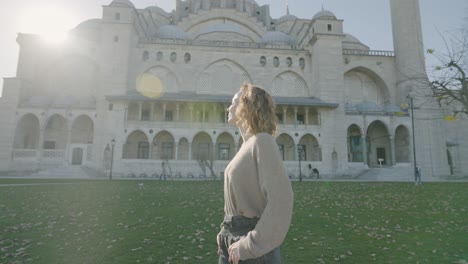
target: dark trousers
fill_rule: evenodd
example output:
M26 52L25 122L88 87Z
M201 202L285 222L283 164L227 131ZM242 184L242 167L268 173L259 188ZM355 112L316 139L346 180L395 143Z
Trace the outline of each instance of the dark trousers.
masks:
M233 217L225 218L223 225L223 229L221 233L221 255L220 253L218 264L230 264L229 259L228 250L229 246L238 241L250 231L254 229L259 219L248 218L241 216L235 216ZM281 258L280 251L279 247L266 254L258 258L245 260L241 260L238 264L281 264Z

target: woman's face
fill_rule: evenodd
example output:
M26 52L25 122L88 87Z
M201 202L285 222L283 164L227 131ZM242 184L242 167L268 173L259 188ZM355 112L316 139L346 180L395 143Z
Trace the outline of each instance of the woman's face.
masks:
M228 108L228 123L232 125L237 125L238 121L239 121L237 115L236 116L236 111L239 105L240 101L240 97L242 94L242 92L240 91L233 96L231 105Z

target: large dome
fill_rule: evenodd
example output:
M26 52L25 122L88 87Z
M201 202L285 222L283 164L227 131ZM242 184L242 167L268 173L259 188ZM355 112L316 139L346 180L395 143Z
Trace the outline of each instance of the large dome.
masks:
M326 10L322 10L313 16L312 20L319 19L329 19L336 20L336 16L330 11Z
M163 39L178 39L185 40L187 39L187 35L185 31L182 29L174 25L164 25L159 28L156 34L156 37Z
M200 34L204 34L216 32L232 32L241 34L242 32L241 28L237 25L228 23L219 23L217 24L213 24L203 29L198 33Z
M102 20L100 19L88 19L90 20L86 20L77 25L74 29L80 30L81 29L98 29L100 28L100 24Z
M91 19L83 22L78 25L73 29L71 31L72 34L79 37L92 41L98 41L100 37L101 31L101 19Z
M135 7L132 2L131 2L128 0L113 0L111 4L109 5L113 6L130 7L134 8Z
M294 40L288 35L282 32L278 31L267 31L262 37L260 41L260 43L265 44L285 44L290 45L294 44Z
M276 20L276 24L280 24L284 22L291 21L296 21L294 20L299 19L295 16L290 14L286 14L288 15L285 15Z

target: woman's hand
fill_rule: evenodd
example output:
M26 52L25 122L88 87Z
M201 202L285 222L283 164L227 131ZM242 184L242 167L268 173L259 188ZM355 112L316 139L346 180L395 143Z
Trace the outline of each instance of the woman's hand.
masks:
M221 253L221 248L222 240L221 233L218 233L217 237L217 241L218 249L217 251L218 257Z
M228 250L229 258L229 262L234 264L238 264L240 260L239 250L238 246L238 242L236 242L231 245Z

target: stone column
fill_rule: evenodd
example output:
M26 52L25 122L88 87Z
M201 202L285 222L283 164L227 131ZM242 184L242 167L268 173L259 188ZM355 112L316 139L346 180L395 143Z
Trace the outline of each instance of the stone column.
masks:
M216 143L212 143L212 148L211 159L213 160L217 160L217 156L216 153L217 155L216 148Z
M287 107L285 106L283 106L282 110L283 108L283 124L286 124L287 122Z
M361 144L363 149L362 150L363 156L363 160L364 164L368 165L367 154L367 148L366 135L362 135L362 144Z
M220 116L215 116L218 114L217 111L217 104L213 104L213 113L215 114L214 118L212 118L213 122L217 123L217 118Z
M298 108L296 105L294 108L294 113L295 117L294 126L296 128L298 123L297 116L298 112Z
M65 150L65 159L67 164L71 164L69 160L70 156L71 146L71 137L72 129L70 126L67 130L67 136ZM83 160L85 156L86 158L86 153L83 153Z
M154 104L156 103L152 102L151 103L150 117L150 121L153 121L154 119Z
M138 121L141 121L142 117L142 102L138 102L138 112L139 114Z
M42 155L44 143L45 133L45 129L43 128L40 129L40 134L38 148L38 157L39 164L42 160Z
M180 103L176 103L176 121L179 121L180 105Z
M202 123L205 123L206 106L204 103L202 106Z
M396 164L395 149L395 143L394 136L390 135L392 136L389 136L390 140L390 149L391 159L391 163L389 164L394 165Z
M148 152L149 150L148 157L149 159L153 159L153 141L151 140L149 140L149 147Z
M190 103L188 106L190 111L190 122L193 122L193 112L194 108L193 104Z
M309 123L309 107L305 107L305 125L306 129Z
M188 160L192 160L192 143L190 142L188 142L188 152L189 150L188 156Z
M224 123L226 124L228 120L228 112L227 108L230 107L226 104L224 104Z
M174 145L175 154L174 159L177 160L178 160L178 148L179 144L178 143L174 141L174 143L175 147ZM179 140L180 142L180 139Z
M166 119L166 115L167 103L164 102L163 105L163 115L162 119L165 123Z

